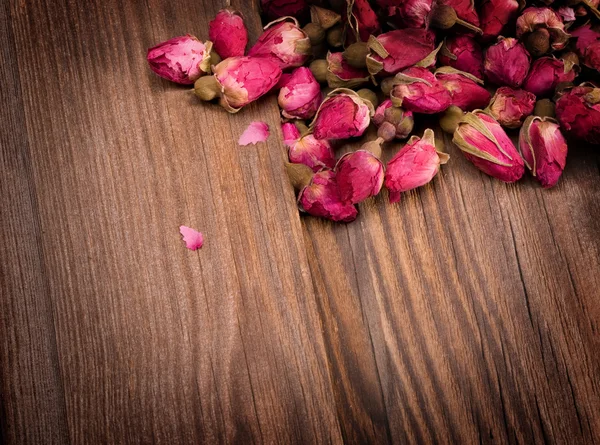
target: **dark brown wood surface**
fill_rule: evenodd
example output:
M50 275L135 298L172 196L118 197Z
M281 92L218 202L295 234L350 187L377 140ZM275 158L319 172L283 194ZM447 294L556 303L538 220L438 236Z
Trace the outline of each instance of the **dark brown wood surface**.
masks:
M386 194L362 205L359 220L346 226L299 216L285 175L277 103L271 96L231 116L215 105L200 104L187 90L152 76L145 62L146 47L187 31L206 38L208 21L225 4L216 0L183 1L147 0L142 1L8 0L0 4L0 227L0 441L7 444L163 443L600 443L600 169L598 149L573 146L563 178L555 189L543 191L529 178L510 186L481 175L446 141L452 159L432 184L404 195L398 205L388 205ZM239 148L236 141L248 122L263 118L273 133L266 144ZM184 248L177 230L182 223L205 232L206 246L195 253ZM261 27L255 3L238 1L255 40Z

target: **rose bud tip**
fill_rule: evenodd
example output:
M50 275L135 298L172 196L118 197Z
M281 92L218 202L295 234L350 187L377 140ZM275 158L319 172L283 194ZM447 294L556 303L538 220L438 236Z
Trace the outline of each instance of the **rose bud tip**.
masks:
M365 143L361 146L361 150L364 150L369 152L373 154L376 158L381 158L382 152L382 145L385 141L383 137L378 137L377 139Z
M343 57L350 66L361 69L367 66L366 58L370 54L370 50L366 42L356 42L347 47L343 53Z
M286 172L290 181L290 182L296 191L300 191L305 187L309 185L314 174L313 170L305 164L298 163L294 163L286 162L285 165Z
M214 76L206 76L198 78L194 84L194 94L199 98L204 101L211 101L220 95L220 86L218 82Z

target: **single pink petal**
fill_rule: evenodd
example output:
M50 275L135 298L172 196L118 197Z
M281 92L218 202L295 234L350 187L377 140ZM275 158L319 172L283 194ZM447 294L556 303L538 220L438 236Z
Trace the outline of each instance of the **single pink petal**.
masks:
M240 137L237 143L242 146L246 146L250 144L254 145L259 142L263 142L267 140L269 136L269 129L268 125L264 122L260 121L255 121L250 123L248 127Z
M180 232L183 237L183 241L186 243L186 247L191 250L196 250L202 248L204 241L203 234L191 228L182 225L180 228Z

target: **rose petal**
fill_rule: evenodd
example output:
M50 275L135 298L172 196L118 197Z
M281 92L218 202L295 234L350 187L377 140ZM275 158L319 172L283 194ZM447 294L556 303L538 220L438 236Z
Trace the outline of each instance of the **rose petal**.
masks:
M267 140L269 136L269 129L268 125L264 122L260 121L255 121L250 123L248 127L239 138L238 143L241 146L246 146L252 144L254 145L259 142L263 142Z
M180 232L183 237L183 241L186 243L186 247L191 250L196 250L202 248L204 241L203 234L191 228L182 225L180 228Z

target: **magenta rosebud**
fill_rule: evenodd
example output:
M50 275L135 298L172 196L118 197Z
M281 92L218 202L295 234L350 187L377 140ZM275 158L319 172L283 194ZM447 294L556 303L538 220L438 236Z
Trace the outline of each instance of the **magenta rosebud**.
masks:
M353 0L348 2L352 7L350 17L348 17L345 6L343 13L344 21L349 24L347 44L356 41L367 41L370 35L375 35L379 34L381 29L377 15L370 5L368 0ZM351 35L354 35L354 40L350 39Z
M368 70L351 67L344 58L342 52L330 53L327 54L327 62L328 66L327 71L327 80L329 88L354 88L366 83L370 78Z
M210 72L210 58L212 47L212 42L203 43L193 36L189 35L173 38L168 40L148 49L147 58L151 70L158 75L163 78L173 82L186 85L190 85L203 75Z
M399 202L401 192L406 191L420 187L430 182L439 171L440 165L448 162L449 156L445 153L438 153L435 147L434 132L430 129L426 129L422 138L416 136L412 136L405 146L390 160L386 168L384 184L389 191L389 199L391 203Z
M283 17L265 26L265 30L261 35L258 40L248 53L249 56L258 57L269 57L276 61L282 70L290 68L302 66L312 54L310 39L302 29L300 29L296 19L292 17Z
M431 114L442 112L451 105L452 99L449 92L444 86L431 72L424 68L414 67L403 71L397 74L394 81L395 83L391 93L391 99L394 105L416 113Z
M308 5L306 0L261 0L261 8L263 12L268 18L270 20L275 20L282 17L291 16L295 17L302 16L307 11Z
M268 92L277 84L282 73L278 63L271 59L247 57L233 57L224 60L214 67L214 79L216 79L217 89L220 94L220 103L227 111L234 113L238 111L244 106L252 102ZM204 98L197 92L200 97Z
M440 4L452 7L455 11L458 18L467 22L479 28L480 22L479 17L475 9L474 2L473 0L439 0L439 4Z
M362 135L370 123L370 116L374 111L371 102L363 99L352 90L338 89L331 92L328 96L322 103L311 125L311 129L316 139L344 139L352 137L357 137Z
M451 105L455 105L465 111L470 111L475 109L484 108L487 106L490 100L490 94L483 86L483 81L468 73L460 71L450 67L442 67L436 71L435 76L449 92L451 97Z
M426 28L429 23L428 17L431 12L433 4L433 0L376 0L377 5L382 9L386 11L388 16L400 27L405 28Z
M587 48L583 62L587 66L600 72L600 40L590 45L591 46Z
M320 86L309 69L306 67L301 67L296 69L282 86L278 98L278 102L284 117L288 118L307 119L312 118L315 114L321 102L322 96Z
M568 90L556 101L556 116L562 127L567 133L576 138L594 144L600 144L600 88L596 88L592 86L581 85Z
M558 84L562 82L571 82L576 78L576 73L571 63L566 63L562 60L551 57L542 57L534 61L527 77L523 85L523 89L532 93L541 98L551 96L554 92Z
M367 66L370 73L374 75L381 72L388 75L397 73L403 69L414 66L428 57L435 50L435 33L424 29L400 29L381 34L376 37L370 35L368 45L372 52L367 58Z
M483 38L486 40L490 40L501 35L504 28L507 24L517 16L519 5L518 0L482 0L480 8L480 27L483 32Z
M453 142L462 150L465 157L484 173L506 182L515 182L524 175L524 163L512 142L498 122L488 115L481 111L475 111L470 113L466 113L463 117L454 133Z
M388 142L394 139L404 139L408 137L412 131L414 126L414 118L412 112L403 110L402 108L394 107L390 99L386 99L378 107L372 119L375 124L378 128L378 136Z
M564 30L564 24L559 16L553 9L546 7L529 7L522 12L517 21L517 27L516 36L522 39L526 39L532 34L538 33L540 35L534 36L528 42L528 47L534 55L541 55L548 51L548 46L553 50L560 50L564 48L570 37ZM548 31L540 33L541 30Z
M502 87L497 89L496 93L492 99L486 111L503 126L509 128L519 128L527 117L532 114L536 103L536 96L530 92L520 89L513 89L509 87Z
M483 79L483 53L480 46L473 37L466 35L447 36L444 46L440 52L439 59L442 65L447 65L461 71L469 73L480 79Z
M315 139L313 135L309 134L302 137L296 126L291 123L285 123L281 126L284 138L284 142L289 148L288 154L290 162L294 163L298 163L306 165L316 172L323 168L334 168L336 161L334 152L328 141Z
M531 60L530 56L523 44L516 39L512 38L503 38L497 43L489 47L485 53L484 68L485 74L489 81L498 85L507 85L515 88L520 86L525 79L529 71Z
M314 174L310 184L302 189L298 198L298 204L302 210L314 216L322 217L331 220L341 222L350 222L356 219L358 212L356 207L352 204L341 200L339 187L336 180L336 173L331 170L323 170Z
M248 42L247 30L244 21L243 17L239 11L226 8L219 11L213 20L209 24L209 39L213 42L214 48L218 55L223 59L236 56L244 56L246 46Z
M558 123L554 119L529 116L526 120L520 132L519 139L519 148L527 167L544 188L549 188L554 186L558 181L565 167L568 148L565 139L562 134Z
M384 178L384 166L377 156L366 150L361 149L354 152L348 153L341 157L335 167L337 181L340 192L340 196L343 202L355 204L361 202L370 197L375 196L379 193L382 187Z
M578 28L572 32L572 36L576 38L576 50L583 64L593 69L600 71L600 31L595 28L592 28L589 23Z

